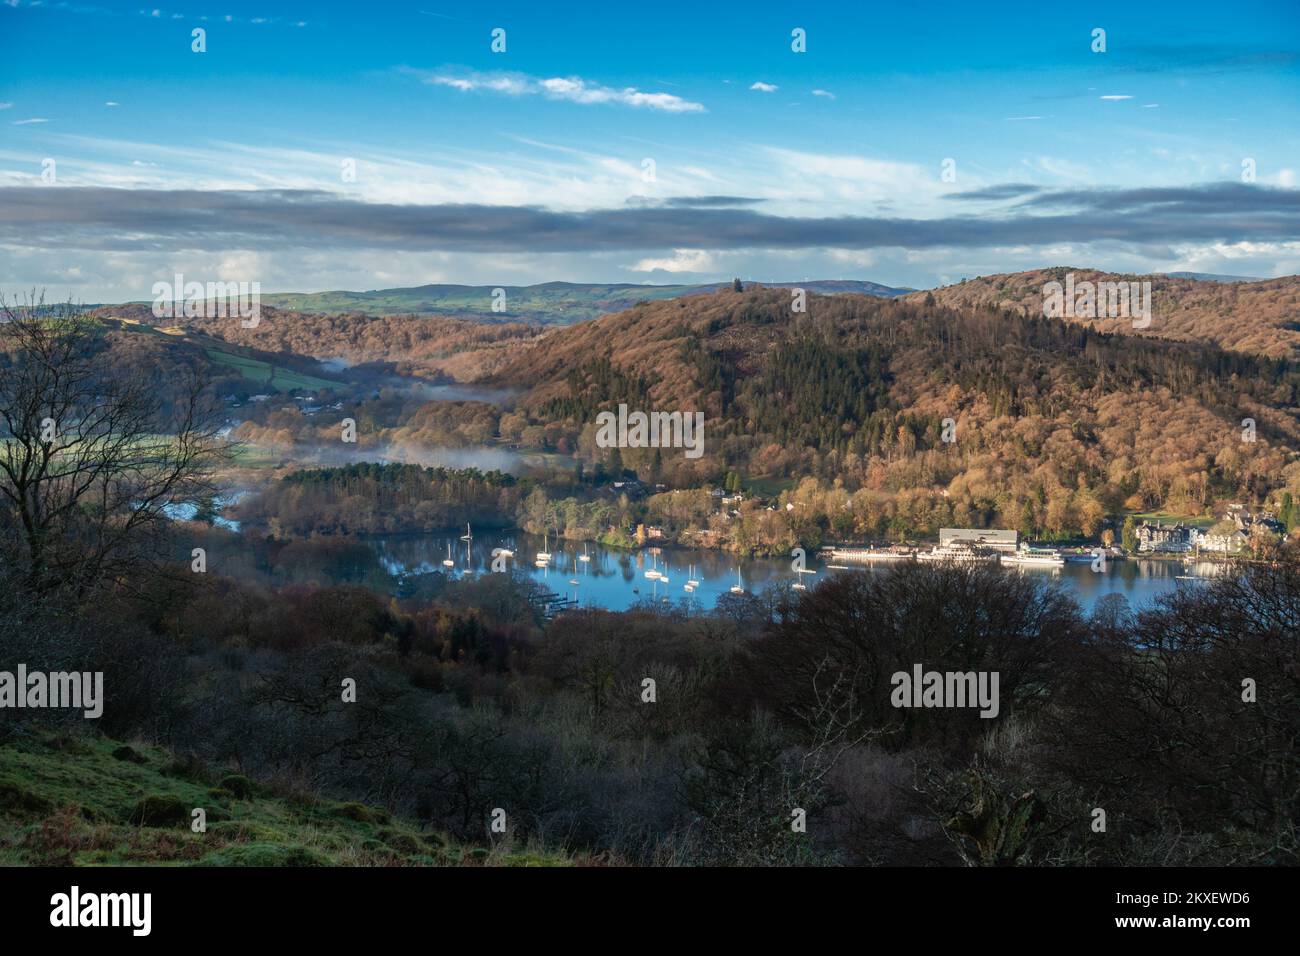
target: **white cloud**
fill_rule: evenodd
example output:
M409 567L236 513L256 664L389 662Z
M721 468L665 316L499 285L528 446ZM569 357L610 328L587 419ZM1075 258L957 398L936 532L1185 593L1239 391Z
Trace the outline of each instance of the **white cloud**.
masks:
M0 102L0 110L12 108L13 104L10 100L5 102Z
M1084 164L1058 157L1040 156L1032 159L1028 158L1021 160L1021 164L1060 183L1087 183L1094 179L1091 168Z
M115 101L106 101L104 105L107 107L117 107L121 104Z
M810 92L815 96L827 98L832 100L836 99L836 95L824 89L815 89Z
M915 164L851 155L822 154L768 147L765 152L779 164L780 172L775 185L766 191L767 198L786 199L797 205L812 200L839 207L844 203L895 203L905 196L907 209L914 214L939 201L944 188L940 181L938 164L932 169ZM974 189L981 184L972 178L962 183ZM857 210L862 212L873 211L869 208Z
M1109 94L1111 95L1103 95L1098 98L1104 101L1120 101L1133 99L1132 95Z
M830 261L862 269L874 266L877 261L877 255L872 251L865 250L827 249L826 253Z
M777 91L779 87L776 85L767 83L760 81L755 81L749 88L750 90L768 93Z
M706 112L703 105L669 93L642 91L634 87L614 88L596 84L576 76L540 78L517 73L481 73L460 71L418 73L427 84L449 87L464 92L493 92L511 96L540 95L550 99L583 104L615 104L675 113Z
M50 121L46 118L36 117L17 121L14 121L13 125L19 125L42 124Z
M687 272L691 273L711 271L715 267L713 255L708 250L688 249L675 249L673 258L648 258L640 260L630 267L632 271L641 272L663 271L673 273Z

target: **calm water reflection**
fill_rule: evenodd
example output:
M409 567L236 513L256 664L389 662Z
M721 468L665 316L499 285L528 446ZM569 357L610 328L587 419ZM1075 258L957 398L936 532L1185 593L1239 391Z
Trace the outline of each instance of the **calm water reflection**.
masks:
M370 539L382 564L391 575L442 573L449 551L458 575L490 572L493 548L505 548L515 552L506 567L526 573L555 593L585 604L620 610L647 599L692 600L705 609L713 607L720 596L739 584L749 592L793 583L795 576L789 560L759 559L740 561L727 553L668 548L630 552L588 544L548 541L552 560L546 568L535 567L535 554L544 548L540 537L479 531L469 543L456 536L410 536ZM1110 561L1104 573L1093 572L1089 562L1067 563L1062 569L1013 568L1004 573L1029 575L1061 583L1087 611L1105 594L1121 593L1135 609L1178 587L1195 587L1222 570L1222 566L1206 562L1141 560ZM802 575L809 587L831 574L878 573L889 567L886 562L847 569L829 568L812 553L806 566L817 573ZM667 582L646 576L646 571L661 571ZM691 594L684 589L689 578L700 582Z

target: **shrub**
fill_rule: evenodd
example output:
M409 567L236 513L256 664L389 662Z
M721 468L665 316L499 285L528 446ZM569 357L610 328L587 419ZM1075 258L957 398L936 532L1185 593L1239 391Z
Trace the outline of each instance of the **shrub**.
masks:
M143 764L147 763L147 758L129 745L123 745L111 751L113 758L121 761L125 761L137 764Z
M138 801L128 818L128 822L135 826L162 827L188 825L191 820L191 808L179 796L169 795L150 795Z
M417 854L423 851L419 841L409 834L389 829L380 829L377 834L378 839L398 853L409 855Z
M7 810L40 813L49 813L53 808L53 804L45 798L9 780L0 780L0 811Z
M391 818L387 811L379 808L375 808L354 802L350 802L340 805L336 811L337 815L356 822L386 824L390 822Z
M245 800L251 798L253 791L253 786L250 780L242 775L230 775L223 778L218 785L220 789L225 790L236 798Z

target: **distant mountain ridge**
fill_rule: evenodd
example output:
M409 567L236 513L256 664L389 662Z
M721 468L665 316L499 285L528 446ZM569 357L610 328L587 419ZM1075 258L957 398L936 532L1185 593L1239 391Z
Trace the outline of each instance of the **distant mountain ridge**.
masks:
M358 292L344 291L262 294L261 303L280 309L321 314L355 313L379 315L423 313L504 321L534 321L546 324L567 324L630 308L640 301L653 301L714 292L731 286L731 282L696 285L662 285L627 283L604 284L549 282L526 286L483 286L439 284ZM765 283L742 280L743 286L799 287L818 294L861 294L890 298L913 292L911 288L896 288L869 281L836 279ZM494 290L504 290L503 308L494 310Z
M1173 278L1182 278L1225 283L1265 281L1260 277L1252 277L1184 271L1170 272L1160 274Z
M1135 329L1130 318L1067 316L1067 321L1088 326L1100 331L1186 341L1210 342L1230 350L1300 361L1300 275L1257 280L1192 279L1166 274L1129 274L1102 272L1091 268L1063 266L975 277L953 285L908 294L905 300L965 310L991 307L1027 315L1043 316L1045 283L1064 282L1069 274L1075 283L1113 281L1150 282L1152 317L1149 327Z

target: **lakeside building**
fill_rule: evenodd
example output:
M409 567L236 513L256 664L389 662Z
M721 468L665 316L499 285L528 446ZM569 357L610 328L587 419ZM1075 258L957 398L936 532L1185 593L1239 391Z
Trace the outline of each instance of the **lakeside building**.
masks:
M1139 552L1163 552L1182 553L1192 550L1197 532L1193 527L1179 523L1166 524L1158 520L1154 523L1144 522L1135 529Z
M1193 545L1201 551L1229 554L1237 553L1245 550L1249 543L1247 535L1237 528L1223 528L1217 527L1203 531L1193 531Z
M1238 503L1227 506L1224 516L1215 526L1207 530L1193 531L1192 542L1199 550L1229 554L1243 552L1251 547L1253 541L1283 538L1287 530L1272 511L1251 512Z

